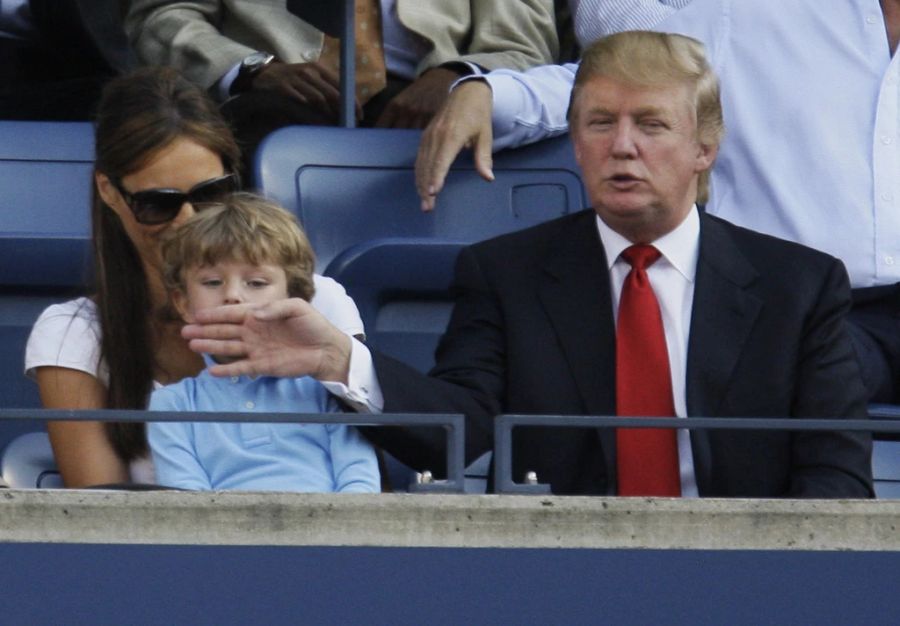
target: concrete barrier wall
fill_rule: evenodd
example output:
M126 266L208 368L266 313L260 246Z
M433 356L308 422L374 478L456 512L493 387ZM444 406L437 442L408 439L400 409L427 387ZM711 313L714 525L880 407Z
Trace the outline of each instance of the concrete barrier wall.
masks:
M897 624L900 609L900 501L818 501L672 500L515 496L358 495L0 490L0 624L216 624L450 624L684 624L699 625L817 624Z
M146 544L425 547L572 548L607 549L808 550L900 551L900 501L845 501L660 499L579 497L377 494L199 493L168 491L139 492L72 490L9 490L0 492L0 542Z

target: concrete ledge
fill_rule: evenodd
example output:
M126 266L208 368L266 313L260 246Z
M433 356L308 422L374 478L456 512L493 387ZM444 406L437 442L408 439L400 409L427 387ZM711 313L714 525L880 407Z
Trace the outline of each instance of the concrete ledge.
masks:
M216 493L61 490L3 490L0 494L0 543L67 543L423 547L572 548L860 551L900 551L900 501L701 500L564 497L382 494L355 495L220 492Z

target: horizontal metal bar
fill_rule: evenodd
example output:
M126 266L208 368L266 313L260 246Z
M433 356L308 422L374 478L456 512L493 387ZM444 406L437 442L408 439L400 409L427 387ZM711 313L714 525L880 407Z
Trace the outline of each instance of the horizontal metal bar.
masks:
M465 420L462 414L403 414L387 413L381 414L349 413L256 413L234 412L184 412L106 409L83 410L17 409L0 409L0 420L93 421L137 422L233 422L343 424L358 426L424 426L443 427L447 432L447 448L446 453L447 479L417 484L410 489L419 492L463 493L465 489L464 436Z
M813 431L900 433L900 419L839 419L731 417L723 418L689 417L683 418L661 417L578 416L556 415L501 415L494 420L494 451L495 489L497 493L514 493L543 494L550 493L549 485L537 483L515 483L512 477L512 428L519 427L623 428L652 428L738 430Z
M814 430L866 431L873 432L900 433L900 420L849 419L792 418L722 417L717 418L699 417L674 418L668 417L573 416L557 415L501 415L495 419L495 430L506 424L510 427L521 426L542 426L596 428L656 428L746 430L778 430L799 431Z
M374 414L349 412L345 413L262 413L256 412L156 411L120 409L64 410L6 408L0 410L0 420L35 419L53 421L104 421L127 422L227 422L304 423L368 425L403 425L454 426L465 423L463 416L458 414L394 414L390 413Z
M889 404L870 404L867 411L870 418L877 419L900 419L900 406Z

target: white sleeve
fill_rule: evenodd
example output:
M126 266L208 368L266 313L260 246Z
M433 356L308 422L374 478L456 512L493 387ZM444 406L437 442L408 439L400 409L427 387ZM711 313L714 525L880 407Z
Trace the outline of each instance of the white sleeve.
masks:
M578 66L574 64L537 66L524 72L512 70L496 70L482 76L491 87L493 100L492 118L494 151L531 143L567 132L568 128L566 116L571 89Z
M337 328L350 336L365 335L365 329L355 302L348 296L344 287L330 277L314 274L315 293L310 303Z
M667 17L690 3L693 0L581 0L573 15L574 29L579 45L583 48L600 38L613 33L629 30L650 30Z
M360 413L382 413L384 404L383 394L374 367L369 349L361 342L353 337L352 342L350 365L348 377L348 386L338 382L330 382L322 381L322 385L333 395L342 399Z
M531 143L567 132L568 128L566 117L571 91L578 65L573 63L562 65L547 65L534 67L523 72L512 70L496 70L481 76L492 87L493 97L492 123L493 127L494 151ZM722 36L721 19L727 12L728 3L720 0L582 0L576 11L576 29L578 16L582 16L583 28L602 29L602 35L637 28L651 28L693 36L705 43L711 58L715 57L711 44L716 37ZM586 19L591 10L598 12L597 20ZM596 38L593 34L584 36L589 39Z
M81 371L98 378L106 385L108 376L100 360L100 330L93 302L84 297L76 300L48 307L40 316L33 326L26 346L25 359L25 374L33 379L36 368L46 366L62 367Z

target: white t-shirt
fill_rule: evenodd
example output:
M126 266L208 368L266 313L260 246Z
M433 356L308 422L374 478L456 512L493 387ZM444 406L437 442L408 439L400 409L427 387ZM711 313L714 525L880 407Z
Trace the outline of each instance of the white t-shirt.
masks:
M34 379L36 368L45 366L62 367L81 371L97 378L104 386L108 385L108 367L100 358L100 325L95 302L83 297L48 307L35 322L27 343L25 357L25 374ZM342 286L331 278L314 275L315 291L311 304L339 329L351 336L364 334L364 327L357 308ZM133 482L154 483L152 464L149 457L135 460L130 467L131 478ZM154 382L154 387L160 387L159 383Z

